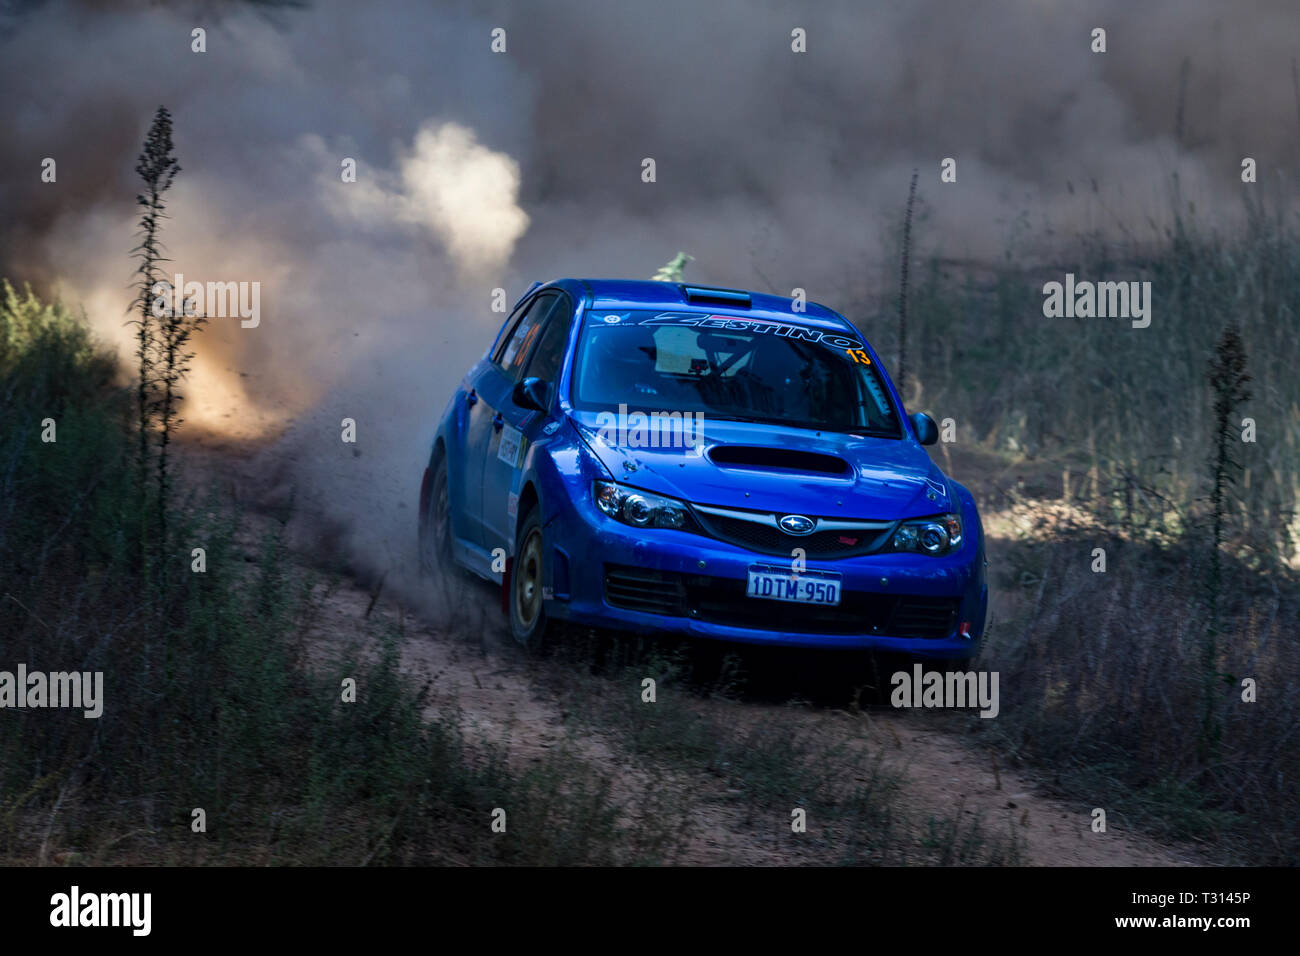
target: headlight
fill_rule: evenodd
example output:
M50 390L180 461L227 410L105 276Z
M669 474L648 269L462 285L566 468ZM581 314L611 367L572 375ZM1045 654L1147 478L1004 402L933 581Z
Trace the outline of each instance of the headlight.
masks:
M681 529L688 524L688 514L682 502L605 481L594 481L593 492L595 502L602 512L615 519L635 527L649 527Z
M900 525L891 539L891 549L897 551L910 551L939 556L959 550L963 541L962 526L960 516L954 513L930 518L909 520Z

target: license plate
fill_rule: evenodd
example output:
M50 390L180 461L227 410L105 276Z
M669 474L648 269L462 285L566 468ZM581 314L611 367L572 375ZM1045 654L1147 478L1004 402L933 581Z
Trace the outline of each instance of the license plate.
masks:
M748 568L747 596L754 598L799 603L836 606L840 603L841 585L841 575L830 572L805 572L794 574L787 570L756 566Z

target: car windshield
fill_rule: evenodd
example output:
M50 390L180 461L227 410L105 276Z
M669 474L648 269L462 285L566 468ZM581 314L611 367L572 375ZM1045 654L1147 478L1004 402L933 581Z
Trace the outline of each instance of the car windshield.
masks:
M580 410L617 411L620 405L643 411L703 413L706 418L751 421L896 438L901 436L898 417L877 368L854 333L792 325L734 315L594 310L585 323L574 368L573 405Z

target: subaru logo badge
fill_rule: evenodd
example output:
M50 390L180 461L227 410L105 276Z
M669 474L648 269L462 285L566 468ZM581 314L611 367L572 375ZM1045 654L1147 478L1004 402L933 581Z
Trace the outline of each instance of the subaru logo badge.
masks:
M806 535L812 532L817 524L813 519L800 515L791 514L785 516L778 521L779 527L787 533L793 535Z

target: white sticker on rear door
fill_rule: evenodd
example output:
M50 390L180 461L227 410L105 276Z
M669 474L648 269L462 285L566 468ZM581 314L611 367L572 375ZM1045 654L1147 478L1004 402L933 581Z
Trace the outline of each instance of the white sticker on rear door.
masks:
M498 452L498 459L506 463L512 468L516 467L520 449L522 433L506 424L502 430Z

